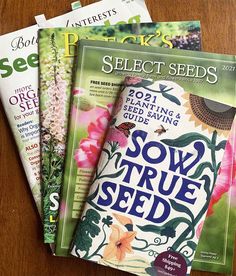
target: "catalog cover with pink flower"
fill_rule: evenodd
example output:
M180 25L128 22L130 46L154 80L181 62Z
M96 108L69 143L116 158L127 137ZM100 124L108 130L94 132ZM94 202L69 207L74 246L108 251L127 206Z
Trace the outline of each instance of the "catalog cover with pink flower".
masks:
M193 269L207 271L222 273L229 275L232 275L233 269L234 243L235 239L236 217L236 197L235 199L236 183L235 173L236 171L236 156L235 152L236 148L235 146L236 138L236 125L234 121L229 138L226 145L224 154L218 174L214 189L212 193L210 202L205 222L200 223L197 229L197 235L201 236L196 252L193 264Z
M113 115L100 158L92 180L89 195L81 218L77 227L72 248L72 254L79 257L133 273L139 275L172 275L183 276L189 274L199 237L197 230L204 220L223 155L227 137L229 133L235 112L234 108L191 94L175 82L171 81L161 80L155 82L137 77L127 77L121 93L113 110Z
M107 23L106 26L92 26L81 28L50 28L40 30L39 37L40 65L40 97L41 111L40 109L42 131L41 135L42 155L42 171L44 210L44 238L45 242L54 242L57 230L56 227L59 209L60 192L63 180L63 173L69 106L71 96L72 68L75 52L78 40L83 38L95 40L99 40L116 41L122 43L135 43L150 46L177 48L192 50L201 50L201 40L200 25L199 21L187 21L185 22L168 22L136 24L124 24L112 26ZM75 100L79 99L79 108L85 112L86 116L91 116L88 120L81 125L83 139L87 137L86 131L90 133L93 131L89 123L96 124L101 121L94 118L105 117L109 117L109 107L106 106L110 101L108 96L108 101L101 103L94 98L83 94L80 89L75 88L74 93L76 95ZM74 226L83 205L82 203L78 204L79 198L74 198L74 186L70 191L69 199L78 202L68 216ZM99 133L104 131L104 122L99 127L98 132L93 143L95 154L91 156L91 160L85 161L87 168L92 168L96 162L97 157L96 150L96 141L99 140ZM128 22L140 22L139 16L132 16ZM87 147L85 141L81 145L81 149ZM73 229L68 236L72 237ZM69 221L66 225L72 224ZM78 164L82 164L79 159ZM67 248L69 248L69 243L67 243ZM77 152L76 157L80 154ZM69 229L74 227L68 226ZM65 234L68 235L67 230Z

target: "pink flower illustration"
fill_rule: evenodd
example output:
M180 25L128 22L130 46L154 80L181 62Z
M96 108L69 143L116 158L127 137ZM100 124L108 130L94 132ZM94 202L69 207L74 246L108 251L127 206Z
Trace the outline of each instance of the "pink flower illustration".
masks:
M60 219L64 218L66 210L66 204L64 200L60 203Z
M236 206L236 163L235 148L234 144L236 139L236 125L234 122L234 125L232 129L232 134L231 139L232 137L232 145L234 146L233 151L234 152L233 157L234 157L233 160L232 177L231 184L231 204L232 206Z
M126 77L125 79L125 83L127 86L134 85L138 84L138 83L142 82L142 78L140 77Z
M197 228L196 233L197 238L199 239L201 235L202 230L204 225L204 221L200 222L200 223Z
M232 136L227 142L225 149L225 151L221 165L220 169L219 170L218 175L214 189L212 194L211 199L207 213L207 217L213 214L214 212L213 208L215 204L219 202L223 195L228 192L232 184L232 180L233 174L236 168L236 162L234 165L234 154L231 143L232 143Z
M78 88L74 88L72 92L73 95L79 95L84 93L84 89Z
M236 180L235 175L232 181L231 192L231 205L235 207L236 205ZM236 170L236 166L234 164L234 171Z
M128 142L128 140L124 133L117 129L113 127L111 127L108 132L106 140L109 142L114 142L118 143L120 147L126 147Z
M42 122L42 126L47 129L50 134L59 142L64 142L64 138L66 133L65 121L66 109L66 93L67 81L65 80L58 74L57 76L56 74L56 79L54 82L50 82L50 87L48 87L47 92L48 98L45 102L46 107L47 106L46 110L44 110L43 109L41 118ZM44 141L47 142L47 140Z
M74 157L77 163L78 167L83 168L92 168L96 166L101 152L108 124L109 124L110 117L110 113L111 105L108 105L108 110L103 111L103 113L97 118L95 122L91 122L88 126L88 137L81 140L79 147L80 148L76 150Z
M91 139L100 140L98 141L103 142L104 137L108 124L110 120L110 113L107 111L106 111L95 121L97 122L91 122L88 127L88 133L89 133L88 137Z
M101 149L101 143L97 140L86 138L84 139L82 139L80 143L79 149L76 150L75 155L74 157L77 163L78 167L83 168L92 168L96 166L100 155Z

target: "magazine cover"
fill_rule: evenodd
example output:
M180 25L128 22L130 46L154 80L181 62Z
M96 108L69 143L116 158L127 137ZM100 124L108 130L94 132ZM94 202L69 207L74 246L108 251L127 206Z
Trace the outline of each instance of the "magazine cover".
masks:
M115 26L107 26L75 28L49 28L40 30L39 34L40 74L40 117L41 121L42 169L44 221L44 239L46 243L51 243L55 241L55 237L58 213L59 209L59 201L60 189L62 181L64 160L65 145L67 129L68 110L71 94L72 72L74 57L74 52L79 38L84 38L106 40L114 38L115 33L119 33L118 39L126 38L128 41L127 35L140 28L140 25L120 25L120 23ZM145 35L148 29L153 33L154 26L145 22ZM127 22L134 22L136 17L138 23L140 20L140 16L135 16L127 18ZM155 28L154 37L158 36Z
M95 40L99 40L116 41L122 43L135 43L148 46L157 46L164 47L197 50L201 50L201 42L200 25L199 21L188 21L186 22L167 22L120 25L105 27L89 27L81 29L70 28L50 29L45 29L40 31L39 45L40 51L40 74L41 78L40 91L42 134L42 172L44 184L44 211L45 235L48 240L48 231L50 231L50 239L52 239L52 225L56 225L58 213L56 207L52 210L49 208L56 205L52 202L52 194L55 194L54 201L59 198L61 182L62 182L63 171L64 151L67 131L68 111L69 102L71 97L71 73L75 47L77 46L78 39L85 38ZM63 80L66 85L62 86L60 81L60 88L54 92L54 102L51 101L50 91L53 86L53 82L48 81L54 77L54 66L56 66L57 79L59 78ZM71 223L74 227L68 227L73 231L79 213L83 204L79 204L76 212L69 212L69 218L70 222L66 223L65 227ZM96 106L104 111L105 106L95 102L91 102L89 98L83 97L84 104L83 109L92 109ZM50 160L54 158L58 160L56 170ZM56 126L60 133L54 133L55 121L57 121ZM58 108L57 115L49 111ZM67 189L63 193L63 198L67 197ZM53 176L49 173L52 169L55 172ZM73 93L78 94L79 90L75 89ZM58 146L60 149L60 156L57 150ZM60 223L64 225L62 217ZM68 235L66 230L63 235ZM60 141L58 138L60 134ZM70 231L70 238L72 234Z
M25 172L40 214L41 214L40 160L39 110L38 87L38 26L36 25L0 36L1 51L0 56L0 97L15 139L17 144ZM79 26L85 26L90 24L99 25L104 23L111 24L122 20L126 20L135 15L120 1L101 1L73 11L64 15L56 17L47 21L47 23L55 27L61 27L78 25ZM144 10L142 5L138 5L137 10L140 8L140 20L148 20L150 17L147 10Z
M233 271L234 241L235 241L236 213L235 197L234 193L235 189L235 175L236 167L235 156L236 126L234 121L230 136L225 148L225 152L218 174L217 180L214 188L206 217L205 224L199 225L198 230L199 234L201 231L201 237L196 252L193 264L193 269L228 274L226 275L231 275Z
M71 81L74 52L78 39L83 38L99 40L117 41L123 43L128 42L139 43L143 45L147 45L167 47L177 47L185 49L200 50L200 23L197 21L193 22L171 22L135 24L129 25L106 26L79 28L56 28L40 30L39 41L40 63L40 98L41 110L40 110L42 130L41 138L42 148L42 175L44 191L43 195L44 203L44 209L45 241L52 242L55 236L56 228L53 228L56 224L58 214L59 196L63 173L63 169L64 153L67 129L68 113L68 109L71 93ZM59 89L54 89L56 80ZM57 105L57 112L52 111ZM57 162L52 162L49 160L56 160Z
M162 66L158 67L159 81L154 81L137 77L126 77L125 82L112 113L113 115L98 164L95 170L86 205L78 225L72 245L72 255L138 275L160 275L179 276L190 275L191 266L200 235L198 231L199 225L203 224L215 182L235 113L235 108L189 93L196 90L197 86L192 85L196 75L185 86L186 79L179 85L176 68L180 65L182 69L181 74L186 74L188 70L184 59L179 60L168 57L169 50L161 60L155 57ZM218 83L212 79L204 78L199 87L210 81L211 85L217 89ZM134 69L133 56L129 56L129 69ZM169 74L177 77L175 81L165 80ZM202 64L202 68L211 68L211 60L206 64ZM121 65L121 53L116 51L116 58L120 59ZM82 50L88 53L91 46L86 46ZM154 62L147 58L141 62ZM219 74L214 74L214 78L220 78ZM235 80L231 79L231 85L235 85ZM195 66L193 61L191 58L191 66ZM100 48L94 45L91 49ZM109 49L107 55L112 54Z

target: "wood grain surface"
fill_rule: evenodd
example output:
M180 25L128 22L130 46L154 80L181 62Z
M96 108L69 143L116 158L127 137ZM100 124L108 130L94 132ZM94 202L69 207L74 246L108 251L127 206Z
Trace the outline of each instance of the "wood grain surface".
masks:
M129 275L124 272L114 270L78 259L54 257L50 255L49 249L43 244L42 233L42 228L27 182L18 154L15 143L6 119L2 106L1 105L0 118L0 190L0 276L13 275L84 275L112 275L116 276L121 275ZM201 20L202 29L203 47L204 51L216 52L224 54L235 54L236 46L236 0L146 0L147 5L152 17L153 21ZM70 0L43 0L39 1L35 0L0 0L0 35L25 27L29 26L35 23L33 16L44 13L48 19L70 10ZM220 274L208 273L193 271L191 276L211 276ZM85 5L95 1L81 0L82 4Z

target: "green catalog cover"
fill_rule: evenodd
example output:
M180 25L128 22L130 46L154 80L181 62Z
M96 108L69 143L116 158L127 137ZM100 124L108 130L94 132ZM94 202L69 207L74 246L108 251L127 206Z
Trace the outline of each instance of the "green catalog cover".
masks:
M104 265L126 271L136 275L181 276L190 275L191 267L198 241L200 236L198 232L199 225L203 224L209 204L211 195L217 176L217 172L223 156L226 143L234 117L236 109L205 98L194 95L193 91L206 89L206 81L218 91L221 87L221 75L215 74L211 80L206 76L196 85L193 80L198 77L196 61L191 56L191 75L188 68L190 58L181 58L182 52L160 51L153 55L149 52L142 55L147 50L126 48L127 53L127 69L138 70L142 69L140 63L152 63L148 70L156 69L154 63L163 64L156 72L160 78L156 81L139 77L126 77L125 82L112 113L113 115L100 158L91 183L88 199L78 224L72 246L72 255ZM107 49L107 51L101 50L103 57L108 55L120 62L111 63L119 70L124 60L120 51ZM84 58L90 58L95 48L100 49L101 45L91 43L80 50ZM178 81L178 72L172 71L181 66L181 75L185 75L185 79ZM212 66L209 54L207 63L202 62L202 68L206 69ZM175 81L165 80L168 75L176 77ZM87 77L80 73L81 79ZM231 79L232 88L235 80ZM219 83L215 80L219 78Z
M161 60L164 55L161 51L165 51L165 49L160 50L150 47L140 52L140 48L135 49L135 46L113 44L94 42L88 42L93 46L81 47L79 49L78 68L76 76L73 104L71 112L71 118L67 151L63 190L61 205L57 246L58 249L57 254L61 254L63 247L65 253L71 240L76 222L81 213L94 169L96 166L110 114L111 105L115 99L124 75L131 74L132 67L132 62L129 61L129 56L134 57L133 68L137 71L132 73L156 80L161 76L158 73L162 66ZM182 56L175 55L175 49L167 54L177 60L186 60L187 65L181 65L177 68L173 65L172 72L173 76L167 74L166 78L171 80L176 79L181 82L192 80L198 94L205 95L207 90L206 97L221 100L227 104L234 102L234 97L235 93L231 83L234 73L228 65L226 61L234 67L234 57L221 55L201 54L197 55L192 52L182 51ZM226 76L221 79L221 89L216 90L216 86L211 85L210 82L215 82L214 72L219 71ZM98 107L94 108L93 102L97 102L100 105L107 106L107 111ZM191 77L184 76L185 72L185 67L187 67L188 73ZM208 60L212 61L211 66L207 67ZM80 49L86 52L82 57ZM203 82L205 76L209 82ZM88 110L84 110L85 103L88 108ZM175 72L179 76L174 76ZM190 85L188 89L193 89ZM82 101L86 97L87 101ZM91 47L97 45L99 47ZM146 60L142 62L142 58ZM190 62L194 62L193 66Z
M194 260L193 265L193 269L221 273L229 275L232 275L233 271L234 243L235 239L236 217L236 200L235 196L236 184L236 180L235 176L236 170L236 149L235 145L236 139L236 127L235 120L230 135L225 148L225 153L221 165L213 193L212 193L209 207L204 225L199 225L197 231L201 236Z
M42 130L41 138L42 152L42 175L44 191L43 193L44 207L44 234L45 242L54 242L56 233L56 225L57 221L60 192L62 182L66 136L69 104L71 93L71 83L72 69L74 54L78 39L83 38L97 40L102 40L115 41L123 43L137 43L148 46L148 45L166 47L177 47L183 49L201 50L201 42L200 23L197 21L186 22L168 22L137 24L131 24L111 26L110 24L105 24L108 26L92 26L81 28L56 28L40 30L39 39L40 65L40 100L41 110L40 110ZM139 17L132 16L127 22L140 22ZM73 221L79 216L73 212L73 219L71 212L70 216ZM84 101L88 100L84 97ZM66 192L63 196L66 197Z

